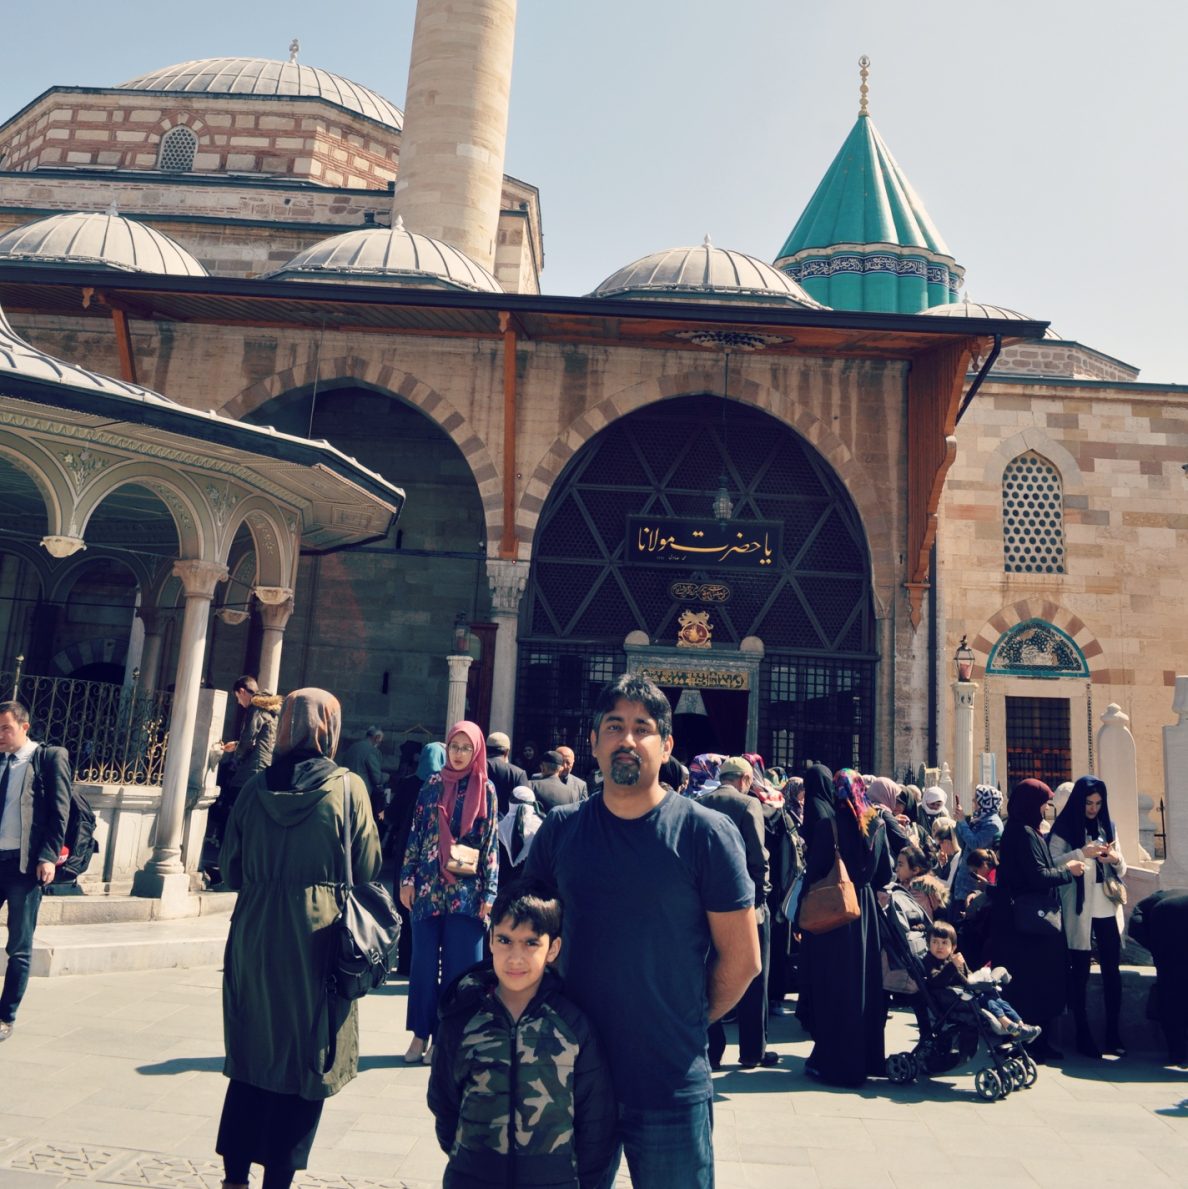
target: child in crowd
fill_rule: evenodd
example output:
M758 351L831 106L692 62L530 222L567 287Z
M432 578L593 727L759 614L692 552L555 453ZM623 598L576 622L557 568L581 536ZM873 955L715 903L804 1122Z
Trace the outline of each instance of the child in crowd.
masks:
M895 868L896 879L900 886L909 890L931 920L948 904L948 894L944 884L930 872L928 860L922 850L909 844L901 849L896 859Z
M485 1186L530 1185L544 1189L592 1189L602 1181L613 1154L617 1110L609 1074L586 1016L562 994L560 978L549 969L561 948L562 904L553 891L538 882L522 881L499 891L491 913L491 963L472 968L444 993L427 1097L440 1145L449 1156L442 1189L478 1189Z
M971 973L960 953L956 951L957 937L956 930L949 922L935 921L929 929L929 952L922 961L932 988L964 987L974 992L976 1005L983 1011L995 1034L1009 1036L1024 1043L1030 1043L1040 1035L1041 1028L1025 1024L1007 1001L995 993L995 984L1004 984L1009 981L1009 974L1002 966L993 971L979 970Z

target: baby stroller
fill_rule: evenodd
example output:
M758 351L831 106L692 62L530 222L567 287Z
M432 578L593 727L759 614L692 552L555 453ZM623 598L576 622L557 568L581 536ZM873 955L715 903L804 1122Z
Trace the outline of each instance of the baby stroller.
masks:
M987 1014L978 1006L974 993L964 987L930 988L922 960L927 950L926 936L920 925L927 922L922 910L908 890L893 887L887 904L880 914L880 934L891 971L898 971L904 991L914 989L921 1035L913 1050L889 1055L886 1062L887 1078L895 1084L908 1084L922 1077L950 1072L972 1061L983 1047L988 1061L974 1075L975 1090L979 1098L990 1102L1007 1096L1011 1091L1034 1086L1039 1070L1019 1039L995 1033ZM987 980L983 985L999 995L1000 983Z

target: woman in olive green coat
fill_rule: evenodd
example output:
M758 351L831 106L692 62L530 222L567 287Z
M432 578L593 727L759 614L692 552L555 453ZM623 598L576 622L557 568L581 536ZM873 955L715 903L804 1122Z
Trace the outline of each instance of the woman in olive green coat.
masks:
M246 784L235 804L219 859L224 880L239 892L226 949L223 988L226 1075L230 1080L215 1150L223 1156L227 1188L247 1185L250 1163L265 1166L264 1189L283 1189L307 1162L324 1100L356 1076L358 1059L357 1004L327 998L324 982L333 923L340 914L338 890L345 878L344 810L349 789L353 877L357 884L375 879L381 864L380 845L366 790L360 779L332 761L340 735L341 709L335 696L317 688L291 692L282 706L273 765Z

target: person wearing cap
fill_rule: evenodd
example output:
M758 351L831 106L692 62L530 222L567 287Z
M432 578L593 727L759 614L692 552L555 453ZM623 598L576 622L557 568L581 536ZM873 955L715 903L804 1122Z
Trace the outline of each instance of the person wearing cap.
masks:
M729 757L719 766L717 787L706 789L697 802L730 818L743 840L747 869L755 890L755 909L760 948L761 970L752 981L736 1008L739 1036L740 1068L772 1067L779 1062L778 1054L767 1051L768 1000L767 991L770 951L770 918L766 903L770 885L769 855L764 845L764 817L759 800L751 794L754 778L754 769L745 757ZM711 1064L715 1069L720 1067L726 1046L726 1033L720 1019L708 1027L708 1047Z
M512 792L515 788L529 785L529 778L524 769L510 762L509 755L511 745L509 736L502 732L492 732L486 740L488 776L495 788L499 815L502 816L508 812Z
M564 783L559 773L566 763L559 751L553 750L543 754L540 759L541 776L531 780L530 784L542 813L547 813L561 805L577 804L580 799L576 785Z
M564 761L564 766L558 773L562 782L575 788L579 800L584 800L588 798L589 794L586 782L572 772L576 757L572 748L562 745L555 749Z

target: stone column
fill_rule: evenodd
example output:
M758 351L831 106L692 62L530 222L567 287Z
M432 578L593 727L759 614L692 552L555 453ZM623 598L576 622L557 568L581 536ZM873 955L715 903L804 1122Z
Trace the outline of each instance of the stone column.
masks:
M158 677L165 621L165 614L157 608L139 608L137 614L143 624L144 636L140 661L140 670L139 691L144 694L150 694L155 691Z
M504 559L489 559L487 563L488 579L492 592L492 616L498 627L495 640L490 718L490 729L513 736L518 655L517 645L519 610L529 571L529 562Z
M466 718L466 699L468 671L473 661L471 656L464 654L447 656L449 678L445 728L447 731L456 723Z
M958 805L967 812L972 806L974 781L974 712L978 683L957 680L952 683L954 702L954 757L953 780L954 803L952 807L955 819Z
M445 241L491 272L494 268L498 221L501 205L517 0L418 0L404 110L399 168L394 192L393 215L403 218L408 230Z
M1188 888L1188 676L1176 676L1172 710L1177 714L1177 723L1162 727L1165 782L1165 857L1160 873L1160 888Z
M260 604L260 613L263 624L263 630L257 674L259 688L275 694L279 692L279 679L284 630L294 610L293 591L287 588L257 586L254 592Z
M170 724L169 746L162 783L161 806L157 821L153 853L144 868L135 875L133 894L162 900L160 916L183 915L188 899L188 879L181 860L181 844L211 603L216 584L228 578L227 566L218 563L196 560L178 560L172 570L184 585L185 603Z
M1102 726L1096 735L1098 774L1108 788L1109 810L1122 851L1129 863L1139 859L1137 754L1135 742L1129 728L1129 718L1117 704L1110 704L1101 716Z

